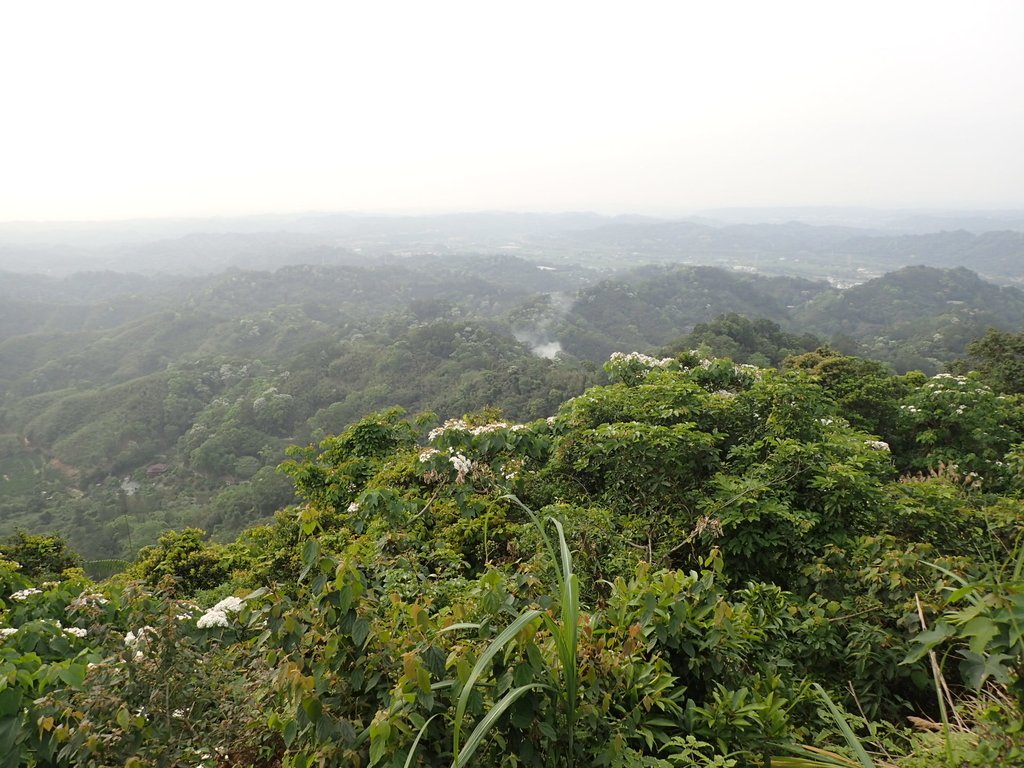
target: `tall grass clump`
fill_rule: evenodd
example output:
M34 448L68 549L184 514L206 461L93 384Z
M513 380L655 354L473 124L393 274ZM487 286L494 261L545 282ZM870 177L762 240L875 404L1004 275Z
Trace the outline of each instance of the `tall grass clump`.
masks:
M573 569L572 557L561 522L551 517L542 520L515 497L507 497L527 513L541 537L556 575L559 597L559 616L536 609L525 609L498 635L481 655L472 669L457 702L453 726L453 768L467 766L475 751L504 713L521 697L532 691L544 690L553 695L563 715L567 738L566 765L570 768L575 764L575 733L577 717L578 675L577 653L579 637L579 589L578 578ZM557 670L551 669L551 684L534 682L516 687L505 693L478 723L466 739L462 740L463 723L467 705L476 683L494 658L512 642L521 630L539 619L554 640L558 661ZM557 534L557 547L545 528L546 521L553 525Z

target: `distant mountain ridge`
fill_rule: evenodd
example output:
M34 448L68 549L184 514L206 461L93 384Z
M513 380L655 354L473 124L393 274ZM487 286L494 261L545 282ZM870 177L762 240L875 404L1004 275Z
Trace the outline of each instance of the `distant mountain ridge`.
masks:
M422 216L309 214L147 222L27 224L0 223L0 270L41 272L57 275L93 270L200 275L231 268L271 270L297 264L365 264L376 259L395 256L513 254L532 259L610 269L652 262L706 264L779 275L795 275L850 285L914 263L942 267L965 266L996 282L1024 282L1024 212L993 212L989 215L918 213L829 217L820 213L812 224L794 219L758 222L698 218L669 220L640 216L605 216L589 213L552 214L484 212Z

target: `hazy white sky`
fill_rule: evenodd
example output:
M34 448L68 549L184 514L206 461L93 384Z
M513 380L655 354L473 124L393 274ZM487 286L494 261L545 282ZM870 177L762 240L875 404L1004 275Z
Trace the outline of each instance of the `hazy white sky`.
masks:
M582 210L671 214L714 206L829 205L997 207L1024 205L1024 2L973 0L634 2L388 2L221 1L17 2L0 3L0 220L111 218L321 210Z

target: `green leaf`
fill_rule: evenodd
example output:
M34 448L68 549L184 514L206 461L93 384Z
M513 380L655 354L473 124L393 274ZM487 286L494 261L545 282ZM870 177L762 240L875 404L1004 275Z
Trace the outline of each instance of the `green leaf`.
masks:
M370 624L366 619L360 618L354 622L352 629L352 638L354 643L361 648L366 641L370 630Z
M1011 666L1006 662L1014 662L1014 657L1006 654L996 653L982 655L969 651L962 651L964 658L960 665L960 669L965 681L977 690L981 688L987 679L991 678L1004 685L1009 683Z
M20 691L12 688L6 688L0 691L0 718L11 716L19 712L23 696Z
M21 730L19 717L15 716L8 716L10 717L0 718L0 754L6 755L6 758L0 758L0 765L5 766L15 766L19 765L19 751L16 746L17 742L17 737Z
M81 664L70 664L59 671L59 677L68 686L74 688L81 688L84 683L87 667Z
M916 636L913 641L914 646L900 664L910 664L919 660L941 643L956 634L955 628L948 624L940 623L932 628Z
M319 719L322 713L322 705L318 698L311 697L303 699L301 706L304 712L308 718L312 723L316 723Z
M970 650L977 654L983 654L1000 630L999 624L986 617L978 616L962 626L959 633L963 636L970 638L969 645Z
M300 573L298 579L299 582L303 581L310 571L318 562L320 551L320 545L318 539L310 539L304 544L302 555L302 560L304 567Z
M282 733L282 737L287 747L290 748L296 737L298 732L298 724L296 720L292 719L285 726Z
M541 684L530 684L510 691L498 702L492 708L480 721L467 739L464 746L457 754L452 764L452 768L461 768L465 766L487 734L506 710L521 697L531 690L549 688Z

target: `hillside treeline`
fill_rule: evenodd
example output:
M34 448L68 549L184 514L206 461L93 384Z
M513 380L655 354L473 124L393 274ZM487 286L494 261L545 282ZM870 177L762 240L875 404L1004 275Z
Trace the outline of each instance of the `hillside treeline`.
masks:
M56 530L70 536L89 559L128 558L167 528L199 526L224 541L293 500L291 489L275 471L287 446L335 433L366 413L395 404L444 419L491 406L520 422L550 415L560 402L605 379L599 364L617 349L663 355L704 345L708 353L767 366L828 343L836 350L883 361L895 372L945 370L991 327L1013 331L1024 323L1024 299L1019 290L992 285L963 269L908 268L845 290L798 278L759 276L706 267L650 266L615 272L580 266L549 266L514 257L429 256L415 259L390 257L339 266L293 266L270 272L234 271L202 278L91 273L61 279L5 274L0 293L0 530Z

